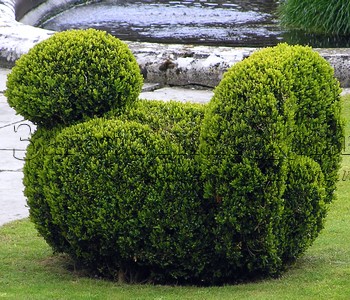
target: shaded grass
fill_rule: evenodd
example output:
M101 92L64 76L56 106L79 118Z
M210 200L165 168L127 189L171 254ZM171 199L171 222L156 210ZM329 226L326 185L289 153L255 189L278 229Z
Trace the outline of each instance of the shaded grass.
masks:
M283 0L280 6L280 16L282 25L294 29L302 29L307 31L323 33L328 33L342 35L350 34L350 5L349 0Z
M245 284L217 287L200 288L196 287L163 286L145 285L125 285L85 276L82 270L77 270L69 259L63 255L54 255L42 238L37 235L33 225L27 219L10 223L0 228L0 299L159 299L297 299L348 299L350 294L350 236L348 232L350 225L350 177L343 177L343 172L350 169L350 156L343 156L343 160L337 194L338 198L330 207L325 228L313 245L286 273L278 279L271 279ZM347 119L346 128L346 136L350 137L350 96L346 96L343 102L343 115ZM350 146L345 151L350 154ZM350 140L345 142L350 145Z

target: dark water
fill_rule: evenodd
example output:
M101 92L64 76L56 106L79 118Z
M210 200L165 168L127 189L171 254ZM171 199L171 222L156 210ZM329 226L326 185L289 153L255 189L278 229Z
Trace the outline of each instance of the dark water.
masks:
M172 43L186 43L208 45L239 46L253 47L270 46L284 41L293 44L306 44L316 47L350 47L350 37L338 37L308 34L300 31L285 31L279 24L277 14L278 5L276 0L194 0L150 0L146 1L128 0L106 0L101 2L77 6L53 17L40 26L44 28L59 31L74 28L95 28L105 30L124 40L153 42Z

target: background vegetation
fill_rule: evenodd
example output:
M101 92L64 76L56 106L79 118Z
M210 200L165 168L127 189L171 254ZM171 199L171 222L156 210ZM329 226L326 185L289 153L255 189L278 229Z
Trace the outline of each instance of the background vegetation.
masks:
M350 6L348 0L282 0L280 10L281 21L283 25L293 29L302 29L306 31L320 33L326 33L342 35L346 35L350 34Z

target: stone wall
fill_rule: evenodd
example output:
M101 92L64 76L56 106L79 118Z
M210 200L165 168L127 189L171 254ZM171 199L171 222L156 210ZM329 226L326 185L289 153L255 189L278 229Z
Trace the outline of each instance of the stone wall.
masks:
M257 49L250 48L211 47L186 45L172 45L131 42L127 42L138 62L146 82L160 83L162 85L172 85L176 86L191 85L196 85L208 87L215 87L221 79L224 72L234 64L248 56ZM12 67L17 59L37 43L49 37L54 32L41 29L33 26L45 18L53 11L59 11L68 7L88 0L0 0L0 67ZM342 49L315 49L328 60L335 69L335 74L343 87L350 87L350 48Z

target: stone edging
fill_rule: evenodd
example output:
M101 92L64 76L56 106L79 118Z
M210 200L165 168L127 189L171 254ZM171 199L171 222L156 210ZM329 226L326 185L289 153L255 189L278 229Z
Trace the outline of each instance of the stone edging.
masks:
M223 74L229 67L248 56L257 49L253 48L240 48L182 45L174 44L170 45L132 42L127 42L138 62L146 82L152 82L167 85L183 86L188 85L198 85L208 87L215 87L221 79ZM86 0L37 0L29 2L25 0L0 0L0 67L12 67L17 59L37 43L49 37L54 32L34 27L39 20L45 18L49 11L55 10L59 11ZM342 48L340 49L315 49L335 68L335 75L344 87L350 87L350 48ZM16 21L16 12L23 14L28 11L20 21ZM24 2L26 7L22 7Z

